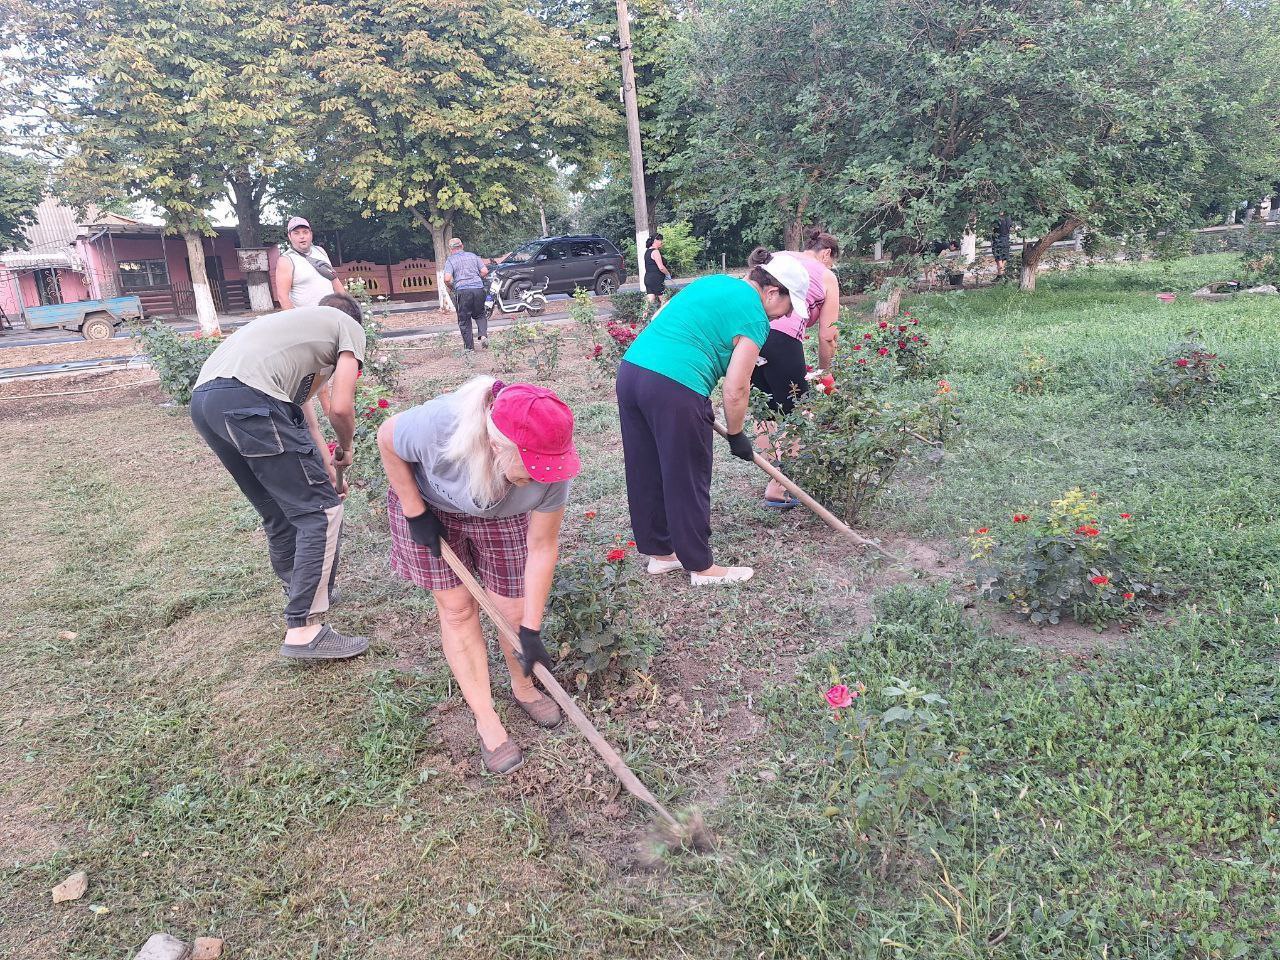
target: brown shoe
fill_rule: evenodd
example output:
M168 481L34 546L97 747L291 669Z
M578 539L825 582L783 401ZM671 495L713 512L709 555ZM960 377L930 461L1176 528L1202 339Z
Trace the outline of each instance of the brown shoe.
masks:
M503 744L491 751L486 748L482 738L480 738L480 747L482 759L485 768L491 773L501 775L510 773L522 766L524 759L522 752L516 744L509 737Z
M526 702L515 698L517 705L536 723L543 728L550 729L557 727L563 721L563 715L559 707L550 697L540 694L537 700Z

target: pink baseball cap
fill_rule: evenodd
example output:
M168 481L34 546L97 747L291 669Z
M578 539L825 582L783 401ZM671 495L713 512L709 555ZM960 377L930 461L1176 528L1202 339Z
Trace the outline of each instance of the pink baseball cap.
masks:
M571 409L551 390L529 384L518 383L506 386L495 384L496 394L491 413L495 425L501 433L517 445L523 464L533 480L543 484L571 479L581 472L581 463L573 441L574 418Z
M301 226L307 227L309 230L311 227L309 221L302 217L298 216L294 216L288 219L286 232L290 232L295 228Z

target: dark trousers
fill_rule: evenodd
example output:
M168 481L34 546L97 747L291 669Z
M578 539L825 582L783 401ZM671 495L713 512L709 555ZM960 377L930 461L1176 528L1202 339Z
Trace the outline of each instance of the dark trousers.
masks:
M666 556L674 552L686 569L700 572L712 566L710 511L710 489L712 473L713 410L708 398L665 376L624 361L619 366L617 390L630 517L638 551L649 556Z
M484 305L486 293L483 288L454 290L454 295L458 324L466 349L474 349L473 332L473 319L475 324L476 336L483 338L487 337L487 317Z
M336 574L343 507L298 406L277 399L232 379L221 378L199 386L192 396L190 411L196 430L221 461L263 520L272 568L287 587L288 597L284 612L287 627L299 627L315 622L328 610L330 593Z

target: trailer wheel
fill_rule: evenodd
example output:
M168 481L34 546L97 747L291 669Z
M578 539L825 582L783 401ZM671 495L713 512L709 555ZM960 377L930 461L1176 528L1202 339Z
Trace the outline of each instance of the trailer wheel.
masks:
M80 331L84 340L93 341L112 339L115 332L115 323L113 318L105 314L93 314L86 318L83 323Z

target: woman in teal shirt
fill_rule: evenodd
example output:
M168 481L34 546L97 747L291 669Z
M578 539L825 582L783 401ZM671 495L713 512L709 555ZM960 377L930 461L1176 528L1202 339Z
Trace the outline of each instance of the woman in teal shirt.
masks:
M749 580L752 568L715 565L710 546L710 487L712 467L713 412L709 396L722 377L726 424L732 453L750 461L755 450L743 431L753 370L773 320L790 314L793 302L804 305L810 276L794 257L777 256L750 271L745 280L723 275L702 278L688 285L658 313L627 351L620 365L617 388L630 516L638 551L649 556L648 573L657 574L680 569L690 570L693 585Z

